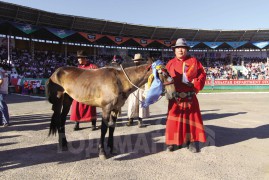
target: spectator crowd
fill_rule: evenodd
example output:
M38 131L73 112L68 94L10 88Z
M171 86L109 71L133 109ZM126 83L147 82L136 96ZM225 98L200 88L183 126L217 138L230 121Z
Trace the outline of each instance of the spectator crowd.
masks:
M47 78L58 68L64 66L77 66L76 53L68 53L66 56L62 53L53 52L49 51L35 51L34 58L29 51L25 50L12 50L11 55L10 62L7 61L8 59L7 49L3 47L0 47L0 64L1 68L7 70L10 79L14 79L31 78L35 79L42 78ZM207 75L207 79L228 79L226 80L235 79L248 79L255 80L257 79L262 80L264 79L269 80L269 62L266 58L252 57L247 57L241 58L235 57L231 59L229 58L210 58L200 57L199 59L203 65L205 69ZM89 58L90 62L95 64L99 67L103 67L111 63L112 58L113 60L113 55L100 55L95 57L91 56ZM28 88L39 86L40 82L38 80L37 82L27 83L32 87ZM160 57L165 63L172 58L168 57L164 58ZM240 71L234 67L241 67ZM128 59L123 61L128 62ZM41 89L42 92L42 86Z

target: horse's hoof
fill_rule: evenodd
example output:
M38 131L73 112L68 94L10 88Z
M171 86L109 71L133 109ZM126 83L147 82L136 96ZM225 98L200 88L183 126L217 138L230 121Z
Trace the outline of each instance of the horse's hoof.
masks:
M102 160L106 160L107 159L106 155L102 154L99 154L99 158Z
M99 158L102 160L106 160L107 159L106 154L106 153L103 148L100 148L99 151Z
M115 149L114 148L111 152L110 150L110 154L113 155L117 155L118 153L119 152Z
M66 145L67 146L62 146L61 150L64 151L68 151L68 146Z
M59 147L59 151L57 152L64 152L68 151L68 146L59 146L58 149Z
M66 146L61 149L64 151L68 151L68 147Z

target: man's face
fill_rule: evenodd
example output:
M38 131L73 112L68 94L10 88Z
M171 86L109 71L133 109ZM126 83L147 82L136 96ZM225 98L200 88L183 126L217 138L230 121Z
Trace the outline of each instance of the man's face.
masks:
M185 58L187 54L187 48L185 47L176 47L175 50L175 57L176 55L177 59L181 59L180 60Z
M86 58L83 57L79 57L78 60L79 65L82 65L86 63Z

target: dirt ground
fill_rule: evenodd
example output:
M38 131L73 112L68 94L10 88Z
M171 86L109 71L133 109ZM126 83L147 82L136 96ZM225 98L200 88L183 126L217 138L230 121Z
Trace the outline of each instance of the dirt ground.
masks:
M50 117L52 112L50 104L43 99L16 95L9 95L7 99L10 115L11 127L0 127L0 179L99 179L206 179L269 179L269 114L268 107L269 93L220 93L218 94L199 94L198 96L207 135L207 142L200 153L191 153L186 147L173 152L165 151L166 147L164 143L165 123L167 108L167 101L164 97L150 108L151 117L144 120L147 127L143 128L125 126L127 105L123 107L122 114L119 118L114 135L117 154L103 161L98 158L97 146L101 131L90 131L91 123L81 123L82 131L73 131L73 123L67 120L66 133L69 144L69 152L59 152L57 144L58 140L57 136L48 137ZM98 124L101 125L99 112Z

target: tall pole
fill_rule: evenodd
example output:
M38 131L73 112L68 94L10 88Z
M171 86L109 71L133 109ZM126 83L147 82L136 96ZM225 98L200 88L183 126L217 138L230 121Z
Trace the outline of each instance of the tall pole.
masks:
M8 40L7 45L8 57L7 61L10 66L10 37L8 34L7 39Z
M67 65L67 44L65 42L65 65Z

